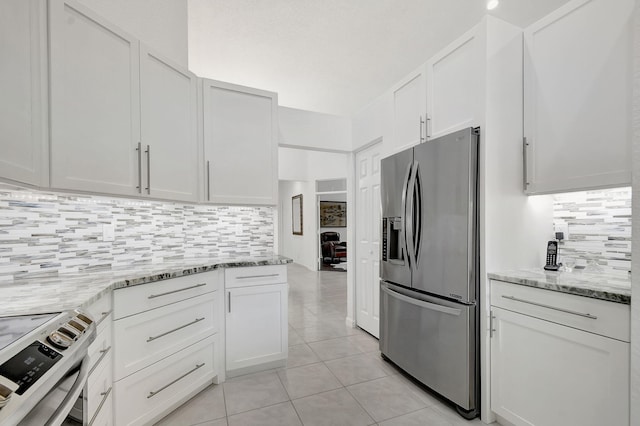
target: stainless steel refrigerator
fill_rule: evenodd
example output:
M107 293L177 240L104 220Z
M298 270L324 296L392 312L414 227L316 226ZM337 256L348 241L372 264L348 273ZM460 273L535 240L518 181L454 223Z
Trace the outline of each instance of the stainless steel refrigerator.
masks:
M382 224L380 322L380 348L383 355L423 384L455 403L460 414L468 418L478 416L479 407L479 313L477 296L479 292L479 253L477 189L479 129L468 128L427 142L383 159L381 165Z

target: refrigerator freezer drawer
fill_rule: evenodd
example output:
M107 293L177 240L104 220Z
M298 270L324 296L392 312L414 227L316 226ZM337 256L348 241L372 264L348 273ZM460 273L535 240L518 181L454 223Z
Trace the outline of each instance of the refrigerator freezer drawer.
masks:
M453 303L406 290L381 282L381 304L380 347L383 354L408 373L424 384L466 410L476 409L476 373L475 306Z

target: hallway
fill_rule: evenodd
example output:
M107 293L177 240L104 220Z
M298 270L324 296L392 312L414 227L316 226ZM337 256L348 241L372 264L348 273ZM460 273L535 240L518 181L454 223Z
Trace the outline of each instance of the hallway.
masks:
M470 422L460 417L448 406L413 383L392 366L381 359L377 340L363 331L345 326L347 305L346 296L346 274L338 272L312 272L299 265L292 264L288 266L289 296L289 355L287 367L229 379L221 386L210 386L163 420L158 425L238 426L243 425L267 426L272 425L354 425L380 425L389 426L412 425L454 426L482 424L478 418Z

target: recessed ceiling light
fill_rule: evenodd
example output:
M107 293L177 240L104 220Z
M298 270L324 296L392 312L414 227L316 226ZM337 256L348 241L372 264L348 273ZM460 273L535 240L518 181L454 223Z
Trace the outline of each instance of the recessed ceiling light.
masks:
M488 10L492 10L496 8L498 5L499 4L499 0L488 0L487 5L488 6L486 6Z

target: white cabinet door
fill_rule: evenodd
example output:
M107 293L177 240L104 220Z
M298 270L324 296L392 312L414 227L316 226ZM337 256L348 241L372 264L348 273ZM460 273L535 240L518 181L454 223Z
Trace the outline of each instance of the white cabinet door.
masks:
M396 152L423 142L427 139L426 131L427 125L427 117L426 68L422 66L413 72L391 90L392 94L392 115L391 119L392 137L392 151Z
M0 5L0 100L0 177L34 185L47 185L48 163L46 156L48 139L47 112L47 83L46 4L38 0L3 0Z
M240 369L285 359L288 353L287 295L288 283L261 285L227 289L226 308L226 369L227 373Z
M499 308L492 307L493 336L491 343L491 407L494 412L516 425L563 425L568 426L625 425L629 424L629 344L619 341Z
M205 177L204 200L215 203L277 205L277 94L210 80L202 80L203 93Z
M631 185L631 147L632 45L634 0L574 0L525 30L525 129L527 161L527 193L539 193L578 190L599 187Z
M428 120L426 132L429 138L435 138L468 127L474 127L480 124L479 112L483 110L481 103L482 96L485 55L485 38L484 25L480 24L430 59L427 64L427 80Z
M139 71L139 45L136 39L122 31L81 5L71 0L53 0L49 2L51 123L51 186L55 188L90 191L127 195L140 194L139 154L136 150L140 136Z
M197 127L197 83L195 75L159 55L142 44L140 62L141 118L141 136L144 156L143 167L147 172L143 174L144 192L152 197L186 201L197 201L198 173L198 148L196 135Z

